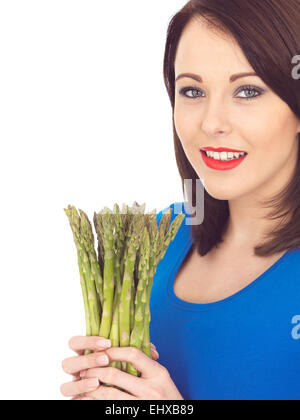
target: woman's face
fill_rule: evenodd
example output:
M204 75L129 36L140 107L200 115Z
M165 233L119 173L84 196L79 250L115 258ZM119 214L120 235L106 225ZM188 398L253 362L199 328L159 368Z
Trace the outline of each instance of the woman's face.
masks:
M259 77L254 75L230 80L231 76L236 74L254 72L239 46L229 37L217 34L199 21L191 21L183 33L178 46L175 64L175 78L184 73L192 73L201 77L202 81L197 81L187 77L180 78L176 83L174 121L176 130L188 159L210 195L221 200L231 200L253 193L256 198L266 198L266 194L274 194L290 180L297 163L298 145L297 133L300 132L300 122L286 103L271 90ZM233 169L222 170L210 167L204 162L200 148L224 148L247 152L247 156ZM226 158L231 158L235 155L226 155ZM228 163L223 166L229 168Z

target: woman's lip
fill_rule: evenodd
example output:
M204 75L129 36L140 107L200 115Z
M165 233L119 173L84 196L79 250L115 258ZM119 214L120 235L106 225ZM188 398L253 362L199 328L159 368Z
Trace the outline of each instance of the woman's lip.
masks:
M223 147L217 148L209 147L205 147L200 149L201 151L205 151L222 152L230 152L247 153L247 152L239 150L226 148L221 148Z
M204 163L211 169L225 171L233 169L240 165L240 164L246 159L247 155L246 153L244 156L237 159L225 161L220 160L216 160L207 156L205 152L200 150Z

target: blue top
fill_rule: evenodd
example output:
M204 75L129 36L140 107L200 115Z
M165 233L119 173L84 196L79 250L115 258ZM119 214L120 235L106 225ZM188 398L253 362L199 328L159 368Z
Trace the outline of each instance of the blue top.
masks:
M191 216L185 211L184 202L178 203L186 216L174 240L170 245L164 257L159 263L154 277L150 303L151 318L150 329L151 342L155 344L160 355L158 362L166 367L178 389L185 400L300 400L300 249L288 251L268 269L248 286L229 297L213 303L200 304L183 301L175 295L173 286L176 275L192 244L191 227L185 220ZM172 207L172 221L181 210L174 210L174 203L156 215L158 224L164 211Z

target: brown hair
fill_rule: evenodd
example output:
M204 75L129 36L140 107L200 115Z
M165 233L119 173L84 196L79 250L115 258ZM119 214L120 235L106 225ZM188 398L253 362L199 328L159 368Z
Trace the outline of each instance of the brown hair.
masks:
M287 103L296 116L300 119L300 93L299 82L292 75L292 58L300 53L300 0L249 0L245 1L235 0L191 0L177 13L173 16L168 26L164 60L164 80L173 110L173 130L176 161L182 182L182 189L184 194L186 178L192 180L192 195L188 200L192 206L196 205L195 188L196 182L199 178L186 156L175 128L174 119L175 93L175 74L174 65L178 43L185 26L193 19L200 17L204 18L210 28L232 34L255 71L261 78L281 99ZM267 219L282 218L277 229L269 233L267 242L254 248L255 255L266 256L286 250L293 250L300 247L300 146L296 171L292 180L282 192L270 200L260 203L274 210L268 214ZM223 241L222 237L229 219L229 210L228 201L218 200L211 196L204 189L204 221L200 224L191 226L191 233L198 252L202 256L208 253L214 246ZM287 214L289 220L286 224L282 223ZM300 141L300 132L297 139Z

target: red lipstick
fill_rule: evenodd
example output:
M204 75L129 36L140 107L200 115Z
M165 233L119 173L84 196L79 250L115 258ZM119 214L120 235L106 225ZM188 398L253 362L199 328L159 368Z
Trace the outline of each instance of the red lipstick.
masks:
M204 162L209 168L217 170L230 170L235 168L241 164L247 156L246 152L233 149L223 148L219 148L205 147L201 149L200 150L201 154ZM208 156L205 152L205 151L222 152L242 153L246 153L244 156L230 160L227 161L217 160Z

